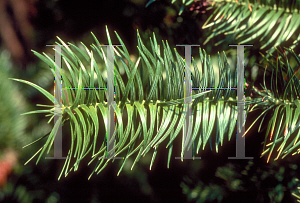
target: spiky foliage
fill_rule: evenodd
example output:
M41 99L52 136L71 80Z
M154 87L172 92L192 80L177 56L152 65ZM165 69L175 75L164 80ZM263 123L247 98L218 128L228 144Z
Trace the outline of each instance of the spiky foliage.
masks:
M270 89L267 88L264 78L263 91L259 92L255 87L254 89L262 98L250 111L256 108L263 108L264 110L260 116L256 119L249 129L259 118L263 117L260 126L261 126L267 114L272 116L268 123L265 139L264 148L269 147L261 154L263 155L269 152L267 162L269 160L274 148L280 144L277 151L279 151L276 160L280 157L284 158L286 156L298 147L300 143L298 140L300 135L299 127L300 125L299 119L300 107L299 97L300 89L300 84L299 79L295 76L300 66L300 59L291 49L287 49L284 52L277 49L277 57L272 55L270 56L273 58L267 58L268 65L265 68L264 77L265 77L267 70L271 76L271 80ZM296 61L292 68L288 59L286 51L292 55ZM268 136L271 142L266 145ZM299 150L293 154L299 153Z
M203 44L208 42L212 37L222 34L228 36L223 40L219 41L215 45L220 44L230 39L234 39L235 42L242 44L250 43L253 44L259 44L261 50L266 48L271 54L275 51L274 47L276 47L284 42L288 41L294 34L298 35L297 39L294 39L293 44L290 44L291 48L295 48L300 40L299 29L300 25L299 21L300 13L299 15L300 3L298 0L288 1L272 1L268 0L254 1L243 0L235 1L226 1L214 0L214 12L204 24L203 28L212 28L212 33Z
M208 29L212 32L205 41L204 45L217 36L224 35L224 39L217 42L213 45L217 46L225 42L234 41L235 43L246 44L248 43L258 45L260 49L266 50L270 53L274 53L276 47L284 43L288 42L287 45L293 49L299 44L300 36L300 23L298 19L300 18L300 0L285 0L281 1L271 0L215 0L205 1L201 0L199 3L199 7L203 7L203 2L208 6L206 10L213 9L214 11L203 25L202 29ZM174 0L170 3L180 4L179 16L183 12L185 7L194 2L192 1L176 1ZM155 1L150 1L147 6L151 3Z
M127 151L119 173L130 156L137 152L132 168L138 160L152 149L154 154L150 164L150 170L156 157L158 146L169 137L167 147L169 149L167 166L169 166L173 147L173 143L184 125L185 114L184 91L184 60L175 49L173 54L167 42L162 42L163 48L162 54L154 35L150 40L151 50L144 46L143 42L138 33L138 47L140 58L134 63L120 37L116 34L122 47L116 47L114 51L117 58L114 62L115 84L116 143L115 148L115 156L121 156ZM300 122L297 123L300 110L299 103L299 79L294 75L298 72L289 63L286 53L278 51L277 61L267 59L266 72L268 70L271 76L271 82L269 90L264 79L263 91L259 91L253 87L259 98L246 98L245 103L248 110L252 104L252 111L261 107L264 111L252 125L261 117L271 114L272 118L268 124L266 139L270 132L270 143L265 146L270 147L262 155L269 151L268 162L275 147L281 142L278 155L283 157L295 150L299 143L298 139ZM71 130L70 146L68 156L76 159L67 159L64 167L60 176L65 172L65 176L72 170L76 171L81 160L88 155L91 155L91 163L100 157L104 157L107 153L105 136L100 137L106 133L101 132L99 121L103 120L107 132L108 122L106 121L107 113L106 91L101 90L72 90L64 91L62 96L63 104L62 110L63 116L55 125L52 131L47 136L47 141L33 157L39 154L37 163L45 151L49 153L60 122L64 125L68 122ZM182 156L186 147L193 150L193 156L210 141L211 149L213 141L217 150L218 152L218 145L223 143L226 133L230 139L235 128L237 115L236 106L236 92L230 89L222 90L193 90L192 103L193 114L192 118L193 130L188 136L193 140L186 146L182 138ZM69 43L70 47L64 46L62 54L66 68L62 69L63 87L106 87L105 77L101 73L101 63L108 67L105 53L96 37L93 35L97 45L93 44L89 50L82 42L82 50L73 44ZM236 80L232 76L225 53L218 55L219 82L215 80L215 75L210 58L203 49L199 49L200 55L199 59L201 67L198 68L195 59L192 60L192 86L208 88L216 87L221 88L236 87ZM40 87L28 81L16 79L15 80L31 85L43 93L53 104L54 96ZM101 173L110 160L101 159L97 163L93 172ZM53 72L54 61L46 54L42 55L35 52L38 57L47 63ZM54 116L54 106L45 105L51 109L34 111L27 113L47 113L51 120ZM288 52L293 55L296 60L296 67L300 67L300 59L290 48ZM126 86L119 71L124 68L128 79ZM123 114L127 111L127 124L125 128ZM107 29L108 43L112 43ZM66 45L59 37L60 45ZM216 126L216 137L212 132ZM150 124L148 125L147 119L150 115ZM145 77L141 78L142 69ZM292 134L298 132L297 137ZM290 143L289 138L294 140Z
M127 150L121 170L128 158L135 153L138 153L132 167L138 160L152 149L154 154L150 164L150 169L153 164L159 145L169 137L167 145L169 149L167 166L169 166L173 147L173 142L181 130L185 121L184 86L184 75L185 61L174 48L174 55L167 42L162 42L163 47L162 54L154 34L151 40L151 50L144 46L138 33L138 48L140 56L136 63L131 60L128 52L120 37L116 34L123 48L116 47L115 51L116 59L114 63L115 83L115 93L116 135L115 156L119 156ZM67 156L76 159L67 159L61 174L67 175L73 168L75 172L81 160L87 155L91 155L91 162L106 154L106 141L104 137L105 132L101 132L99 122L103 119L107 131L107 104L106 100L107 96L105 90L73 90L63 91L62 97L63 105L62 109L63 117L58 121L65 125L66 121L70 121L71 135L71 145ZM190 135L192 140L187 147L193 149L193 155L206 145L209 140L211 147L214 140L216 149L218 152L218 145L223 143L226 133L230 139L236 124L236 91L228 89L207 90L206 89L193 90L192 99L192 106L193 114L192 118L193 130ZM102 74L100 64L107 64L105 53L96 37L93 35L97 45L93 44L89 50L82 42L83 50L79 49L76 45L69 43L70 47L63 47L62 55L66 68L62 68L62 75L63 87L106 87L105 79ZM218 56L219 74L219 81L216 81L211 60L204 50L200 49L200 67L197 67L196 61L192 59L192 87L213 87L224 88L236 87L236 81L232 75L225 53ZM49 153L57 130L58 123L47 136L47 141L35 155L39 154L37 163L45 151ZM13 79L33 86L39 90L53 103L54 96L40 87L30 82L18 79ZM40 59L47 63L53 72L54 61L47 55L34 52ZM102 171L110 160L101 159L96 165L93 173ZM27 113L47 113L51 120L54 116L54 106L50 105L48 110L39 110ZM128 80L125 85L120 73L124 67ZM123 113L126 108L128 123L124 130L124 122ZM217 126L216 138L212 133L214 126ZM147 118L150 114L150 127L147 123ZM108 42L112 43L107 29ZM142 69L144 77L142 81L140 72ZM61 45L66 45L62 40L58 38ZM184 144L181 151L184 155ZM99 148L99 142L103 144ZM165 79L162 74L166 74Z

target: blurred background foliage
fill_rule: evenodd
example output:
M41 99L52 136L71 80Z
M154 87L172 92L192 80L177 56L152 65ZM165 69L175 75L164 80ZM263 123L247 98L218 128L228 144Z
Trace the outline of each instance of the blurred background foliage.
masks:
M293 156L267 164L265 158L260 158L262 148L261 143L264 139L264 134L256 132L257 126L250 131L246 141L246 156L254 157L254 160L228 160L228 157L235 155L235 142L232 141L221 147L219 154L206 148L201 155L202 160L188 161L171 160L170 170L166 168L167 150L161 149L151 172L149 169L150 155L146 156L130 171L133 160L129 159L120 176L116 176L121 163L110 164L103 172L89 181L86 179L92 170L84 162L77 172L58 182L57 180L63 161L42 159L37 166L34 161L24 164L38 148L38 144L23 149L22 147L34 140L48 133L52 127L52 123L48 124L43 114L20 116L20 114L36 109L36 104L46 104L47 100L33 88L12 81L7 78L19 78L30 81L48 90L53 92L53 77L49 69L32 54L31 50L54 55L53 49L46 44L54 44L57 36L66 41L74 42L83 41L87 44L92 42L91 31L100 39L106 39L105 24L111 30L116 30L123 40L134 60L138 54L136 36L137 28L145 43L155 32L158 41L168 40L170 46L175 48L177 44L199 44L214 58L218 51L225 51L232 67L236 65L236 50L227 46L235 42L233 41L215 46L225 35L218 35L202 46L210 33L201 28L213 11L202 3L206 1L191 1L183 7L181 1L172 2L167 0L153 1L146 8L147 0L104 0L100 1L90 0L85 1L55 0L5 0L0 2L0 140L0 202L117 202L121 201L144 202L296 202L296 197L291 194L300 195L296 188L300 186L298 158ZM246 48L245 53L245 79L260 84L263 73L256 64L262 59L257 48ZM254 112L248 115L249 123L252 123L260 112ZM174 151L180 152L180 144L174 147ZM193 57L198 55L196 47L193 51ZM177 47L183 57L183 48ZM113 34L112 41L118 42ZM246 129L250 126L246 122Z

